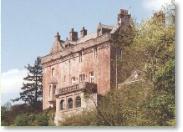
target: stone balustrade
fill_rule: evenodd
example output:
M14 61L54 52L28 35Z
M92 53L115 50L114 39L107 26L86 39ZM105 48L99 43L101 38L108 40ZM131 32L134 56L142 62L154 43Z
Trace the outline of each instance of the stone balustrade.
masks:
M61 95L67 94L73 92L78 91L93 92L91 93L97 92L97 85L93 83L85 82L81 82L83 83L76 84L71 86L60 88L56 90L56 96Z

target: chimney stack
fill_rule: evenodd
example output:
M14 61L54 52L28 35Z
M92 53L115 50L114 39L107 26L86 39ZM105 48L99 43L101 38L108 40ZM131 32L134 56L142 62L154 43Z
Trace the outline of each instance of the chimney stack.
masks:
M61 41L60 38L59 32L57 32L56 36L55 34L55 38L57 41Z
M131 16L132 15L128 14L128 10L122 9L120 9L120 14L119 12L117 20L119 25L124 25L131 22L130 21Z
M84 26L80 32L81 38L87 35L87 31Z
M165 25L165 13L162 11L158 11L160 12L155 12L153 16L156 21L157 22L161 24Z
M73 41L77 41L78 39L78 33L74 31L74 28L72 28L70 32L70 40Z

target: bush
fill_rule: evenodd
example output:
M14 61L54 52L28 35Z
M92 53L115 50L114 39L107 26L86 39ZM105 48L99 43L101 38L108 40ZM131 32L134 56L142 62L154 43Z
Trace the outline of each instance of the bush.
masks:
M44 114L26 114L18 115L15 120L14 124L17 126L48 126L48 122L49 118L47 115L48 114L42 113Z
M39 126L48 126L48 122L49 118L46 114L42 113L44 114L39 114L35 115L35 118L34 125Z
M97 124L97 119L96 112L94 111L83 111L81 114L73 115L69 117L67 117L63 120L65 121L60 122L60 125L63 126L96 126Z
M23 115L18 115L15 119L15 125L18 126L31 126L32 125L32 121L34 117L26 114L21 114Z

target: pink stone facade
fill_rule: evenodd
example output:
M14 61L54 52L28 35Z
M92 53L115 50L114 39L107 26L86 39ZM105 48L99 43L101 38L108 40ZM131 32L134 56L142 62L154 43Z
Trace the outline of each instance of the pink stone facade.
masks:
M69 34L70 38L63 41L60 36L58 32L56 36L52 48L49 54L42 57L43 73L43 109L46 109L50 107L56 107L55 120L56 125L60 121L66 116L72 115L84 110L94 108L97 104L97 95L105 95L111 89L115 87L115 79L116 75L114 71L115 71L115 66L116 65L112 64L115 57L115 50L111 36L117 32L120 27L120 22L124 22L123 17L128 22L127 18L120 14L118 17L118 23L116 26L112 26L104 25L100 23L98 26L96 33L87 34L87 30L83 27L80 33L82 34L78 38L78 34L73 28ZM91 98L85 98L85 93L89 92Z

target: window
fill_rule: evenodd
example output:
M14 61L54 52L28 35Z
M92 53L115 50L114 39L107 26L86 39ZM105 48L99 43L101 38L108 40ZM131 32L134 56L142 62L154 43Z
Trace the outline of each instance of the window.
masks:
M122 48L116 48L116 52L117 58L122 59L123 52Z
M74 77L72 77L71 81L72 85L76 83L76 78Z
M93 83L94 81L94 72L93 71L89 73L90 75L90 82Z
M77 96L76 99L76 107L81 107L81 100L80 96Z
M82 52L80 52L79 55L79 62L82 62Z
M95 47L94 50L94 58L98 57L97 56L97 47Z
M56 89L56 85L53 85L53 95L55 95Z
M85 74L80 74L79 77L79 82L84 82L85 80Z
M61 100L60 103L60 110L63 110L64 108L64 100Z
M52 77L53 77L55 73L54 74L55 70L54 67L53 69L52 67Z
M51 85L49 85L49 97L53 96L51 94Z
M122 54L123 56L122 52L123 54L122 49L120 49L120 59L122 59Z
M68 109L74 108L73 107L73 100L74 99L70 98L69 97L67 105Z
M66 76L64 74L64 83L66 80Z

